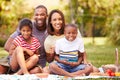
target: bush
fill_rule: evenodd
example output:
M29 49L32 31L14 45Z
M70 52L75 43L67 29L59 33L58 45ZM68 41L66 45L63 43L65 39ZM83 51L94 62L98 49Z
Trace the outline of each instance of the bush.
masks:
M6 39L0 39L0 47L4 47L4 45L6 41Z
M116 17L115 17L111 24L111 29L109 38L112 43L116 45L120 45L120 17L118 16Z

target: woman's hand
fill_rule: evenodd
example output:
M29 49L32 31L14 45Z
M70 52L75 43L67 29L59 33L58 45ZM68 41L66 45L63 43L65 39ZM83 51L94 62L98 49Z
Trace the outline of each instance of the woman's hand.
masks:
M54 60L55 52L55 47L53 45L49 50L49 51L50 52L46 53L47 59L48 62L52 62Z
M48 62L50 63L51 62L54 60L54 55L56 54L50 54L48 53L46 54L47 58L46 56Z
M55 50L55 47L54 46L50 46L52 47L50 48L48 53L50 54L54 54Z

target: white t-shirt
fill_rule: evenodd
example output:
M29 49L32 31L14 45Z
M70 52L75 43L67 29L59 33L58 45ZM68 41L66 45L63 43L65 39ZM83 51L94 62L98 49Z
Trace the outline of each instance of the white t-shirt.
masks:
M66 40L66 38L62 38L56 41L55 47L55 51L57 55L58 53L60 57L60 59L64 59L65 57L68 61L72 61L73 62L78 60L78 51L82 53L85 51L84 48L84 43L82 39L77 37L74 41L70 42L71 41Z

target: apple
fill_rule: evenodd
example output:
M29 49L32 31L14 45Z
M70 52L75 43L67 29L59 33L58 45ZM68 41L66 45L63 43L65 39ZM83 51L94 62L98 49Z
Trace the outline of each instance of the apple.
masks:
M115 76L115 73L113 72L109 75L114 76Z
M110 74L113 73L111 69L107 69L106 72L109 76L113 76Z

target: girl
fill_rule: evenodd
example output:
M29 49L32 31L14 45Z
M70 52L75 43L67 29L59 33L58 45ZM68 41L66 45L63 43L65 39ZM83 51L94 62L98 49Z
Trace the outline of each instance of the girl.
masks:
M21 73L25 74L29 74L28 69L29 69L36 65L38 61L39 58L38 57L39 49L41 45L40 44L38 40L37 38L36 40L36 38L32 36L32 22L28 19L24 18L26 19L23 19L21 20L19 25L20 35L16 37L13 41L9 51L9 55L10 59L9 58L10 63L9 63L11 67L12 71L15 71L19 69L19 71L15 73L18 74L23 74ZM27 65L32 65L28 67L27 66ZM20 70L19 68L20 66Z

